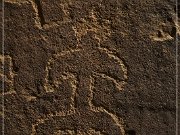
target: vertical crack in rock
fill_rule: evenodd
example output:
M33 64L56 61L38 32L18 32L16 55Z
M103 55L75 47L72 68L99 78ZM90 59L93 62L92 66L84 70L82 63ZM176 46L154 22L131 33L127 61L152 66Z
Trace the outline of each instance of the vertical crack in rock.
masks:
M34 0L35 3L37 7L37 10L40 21L41 26L42 28L45 23L46 25L45 21L42 8L40 0Z

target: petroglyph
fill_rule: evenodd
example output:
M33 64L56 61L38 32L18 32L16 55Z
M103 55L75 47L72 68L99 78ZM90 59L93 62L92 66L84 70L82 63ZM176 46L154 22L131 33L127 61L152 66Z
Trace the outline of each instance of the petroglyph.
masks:
M12 59L9 55L5 55L5 56L0 55L0 64L1 68L0 72L1 80L1 89L0 93L4 95L5 94L11 94L15 92L14 89L14 76L17 75L13 72L13 68ZM2 93L3 91L4 88L4 93Z
M126 84L127 78L127 69L122 60L106 49L99 48L95 49L87 47L87 48L68 51L63 52L56 54L51 58L49 60L46 70L46 79L45 88L47 93L52 92L52 93L58 90L59 86L63 87L62 82L69 82L69 83L73 89L71 96L72 103L70 111L72 112L67 115L62 115L62 112L55 115L52 115L46 119L43 120L43 122L36 124L36 133L38 134L48 125L52 125L47 127L48 128L44 134L48 134L61 133L62 129L66 129L72 131L72 128L76 128L78 132L88 134L89 129L92 128L96 129L103 134L112 134L110 135L124 134L123 123L122 119L121 121L114 115L101 107L97 107L92 103L93 97L94 81L94 77L101 77L114 82L115 87L119 90L123 90L123 86ZM65 130L64 133L68 133ZM99 125L101 122L102 126ZM90 120L95 119L97 120Z
M5 0L6 3L9 3L21 5L23 3L28 3L28 1L26 0Z
M9 73L1 72L0 76L5 79L5 93L0 93L0 97L4 96L5 115L5 134L24 135L53 135L60 134L93 135L146 134L174 134L174 96L174 81L175 71L173 68L175 64L175 50L173 45L175 38L180 36L179 13L175 7L175 3L171 0L148 0L137 1L119 0L31 0L5 0L4 31L5 29L5 53L12 57L6 56L6 64L10 63ZM175 11L178 18L174 19ZM1 111L0 115L4 115Z
M77 83L77 78L71 73L67 73L65 72L61 74L62 75L56 78L52 78L51 75L51 71L52 73L51 69L51 65L53 61L49 62L48 63L48 64L46 68L46 74L45 83L44 87L47 93L50 92L54 92L56 88L58 88L59 85L62 84L62 81L70 81L71 86L73 89L73 91L75 91L77 86L76 87Z
M98 20L96 14L96 12L92 9L90 13L89 14L88 19L82 18L81 17L81 21L77 22L75 26L73 26L73 28L75 32L76 36L79 42L81 40L82 36L86 35L89 32L93 32L94 34L94 38L99 41L97 42L102 42L104 41L111 35L110 22L109 20L105 20L101 21L101 24Z
M33 102L38 103L40 99L47 100L53 97L48 95L54 95L53 99L52 99L55 103L50 104L57 107L55 112L51 110L40 119L37 119L37 123L32 124L32 135L41 134L80 134L87 134L111 135L124 134L123 124L123 120L121 120L115 115L102 107L97 107L92 103L93 98L94 88L94 81L97 77L106 79L114 82L114 87L117 87L118 91L123 90L123 86L126 84L127 78L127 69L122 60L116 56L111 52L108 49L92 46L87 45L79 49L74 50L64 51L60 53L55 54L50 58L48 62L45 70L46 74L44 86L45 93L40 97L26 95L22 95L30 105ZM111 35L110 24L110 20L103 20L99 21L96 15L96 12L92 9L87 18L83 18L72 27L76 35L79 45L82 37L92 32L93 38L97 41L98 45L105 40ZM45 18L42 5L42 1L34 0L31 3L35 12L35 17L36 25L41 29L47 27L44 25L51 23L51 18ZM62 10L68 17L67 5L61 5ZM50 19L49 21L45 19ZM46 102L49 103L50 101Z
M70 22L70 20L68 8L70 3L72 3L69 1L64 2L66 3L59 3L59 1L58 0L58 5L54 0L53 5L54 5L53 8L47 7L48 6L50 1L46 0L32 0L30 1L34 10L36 15L35 20L36 26L41 29L43 28L47 28L60 24L62 22ZM56 13L57 12L59 13Z

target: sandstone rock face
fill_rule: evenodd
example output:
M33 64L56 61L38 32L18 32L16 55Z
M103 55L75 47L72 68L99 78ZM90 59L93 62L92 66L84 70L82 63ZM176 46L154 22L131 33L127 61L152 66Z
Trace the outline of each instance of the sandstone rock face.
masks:
M180 30L176 10L175 0L90 0L5 0L4 17L4 56L1 52L0 59L0 66L4 65L5 70L0 72L1 80L4 84L1 88L0 94L4 99L4 114L1 110L1 122L4 117L4 129L5 135L175 135L176 109L176 67L176 47L175 40L179 38Z

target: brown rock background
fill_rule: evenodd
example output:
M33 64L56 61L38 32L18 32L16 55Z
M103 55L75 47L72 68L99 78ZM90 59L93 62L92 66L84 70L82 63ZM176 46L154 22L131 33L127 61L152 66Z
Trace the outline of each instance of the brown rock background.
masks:
M4 20L5 40L5 71L0 75L5 77L5 93L1 93L1 97L4 96L5 104L5 134L10 135L106 135L171 135L175 134L175 96L176 74L175 65L176 55L175 51L176 47L175 43L176 33L179 35L179 26L178 21L175 17L176 11L174 0L112 0L15 0L5 0L5 16ZM1 54L1 66L3 56Z

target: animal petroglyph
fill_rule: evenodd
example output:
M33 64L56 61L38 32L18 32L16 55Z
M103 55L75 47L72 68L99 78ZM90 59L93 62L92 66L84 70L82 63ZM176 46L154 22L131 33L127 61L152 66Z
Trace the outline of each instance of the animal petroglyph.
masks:
M110 53L105 49L99 47L96 49L90 47L86 47L83 49L79 49L71 51L61 52L63 53L56 54L50 59L47 65L46 72L46 82L44 86L47 93L52 93L60 91L62 87L68 88L72 88L71 94L68 96L71 96L71 107L69 111L73 112L66 115L57 114L53 115L39 123L35 125L36 133L39 134L52 134L59 131L66 129L72 131L76 131L88 134L90 128L97 129L95 130L102 134L117 135L124 134L123 122L119 120L116 116L109 112L105 109L101 107L96 107L93 103L94 81L96 77L103 78L107 79L112 81L118 91L122 90L123 86L127 79L127 71L126 67L123 63L123 61L116 56Z

